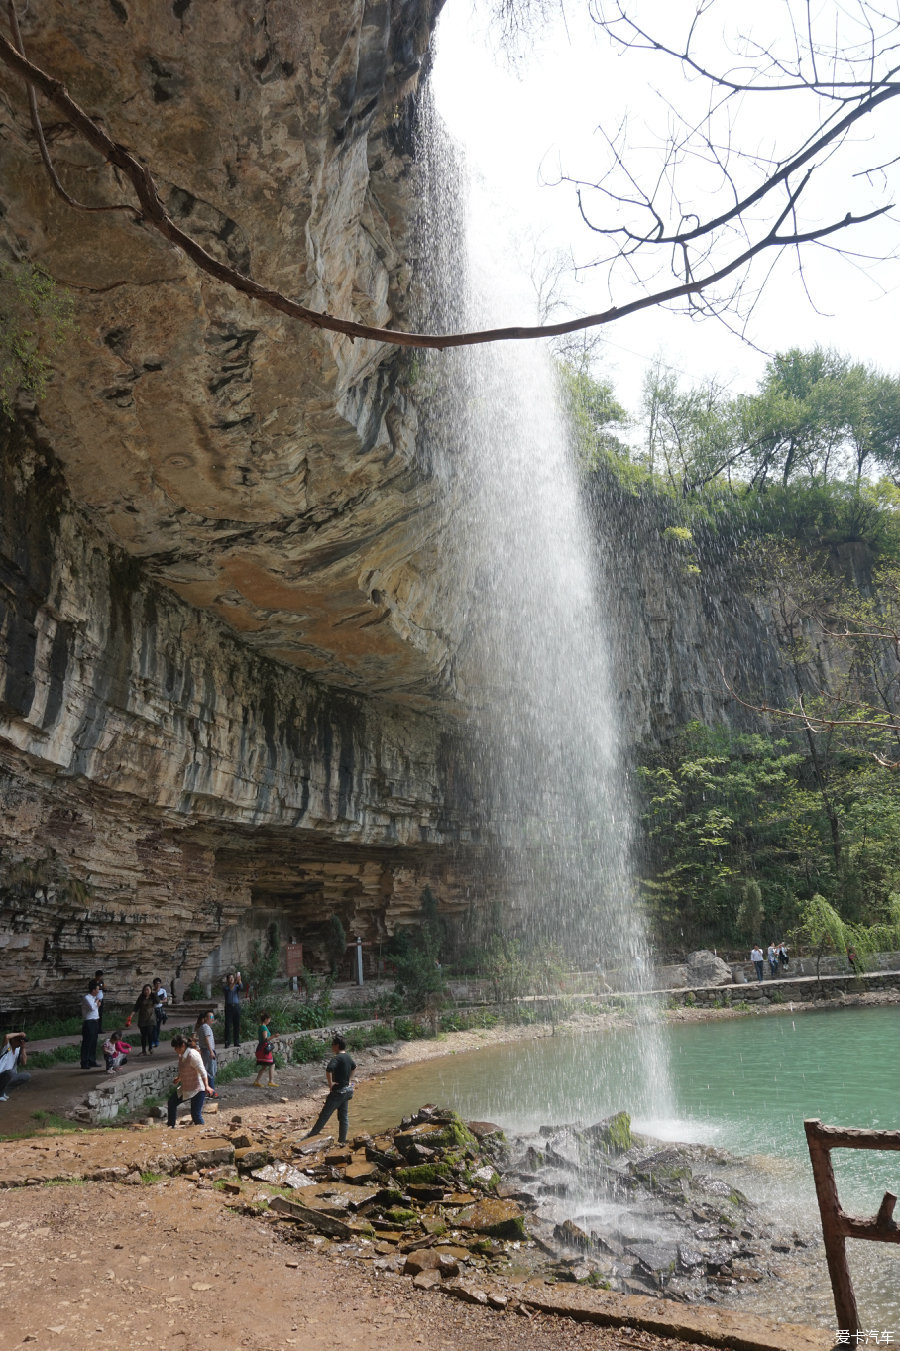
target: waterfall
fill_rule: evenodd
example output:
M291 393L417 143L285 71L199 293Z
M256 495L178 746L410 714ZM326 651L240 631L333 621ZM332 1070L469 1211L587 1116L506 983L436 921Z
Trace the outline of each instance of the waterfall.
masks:
M451 518L445 521L443 571L456 596L451 608L467 616L454 670L457 693L471 711L479 751L476 771L486 832L495 842L506 899L505 932L521 932L542 952L557 944L580 969L606 972L618 988L639 989L649 986L647 947L632 874L632 807L607 647L604 597L613 579L604 578L580 497L577 473L551 351L539 342L509 342L461 349L425 358L427 400L422 431L435 472L444 479ZM431 325L478 327L533 321L534 305L510 261L516 252L481 184L465 184L457 157L426 110L423 151L429 182L418 256L428 260L422 288ZM642 1117L665 1115L667 1079L657 1037L648 1023L643 1060L633 1077Z

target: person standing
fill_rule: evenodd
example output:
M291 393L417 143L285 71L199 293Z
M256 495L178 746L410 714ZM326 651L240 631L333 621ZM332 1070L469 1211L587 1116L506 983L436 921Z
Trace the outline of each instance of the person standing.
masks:
M177 1032L171 1039L171 1045L178 1055L178 1066L173 1088L167 1103L168 1126L174 1129L179 1102L189 1102L192 1124L204 1125L202 1110L209 1088L209 1082L199 1051L189 1046L187 1039Z
M94 975L94 979L98 984L98 1033L102 1031L103 1019L103 1012L105 992L102 970L97 970Z
M82 1070L99 1067L96 1059L99 1028L99 982L94 978L89 983L87 993L81 996L82 1028L82 1037L80 1057L80 1063Z
M126 1026L130 1026L133 1016L136 1015L141 1039L141 1055L153 1054L153 1040L156 1024L156 1001L150 984L145 984L134 1005L132 1013L128 1018Z
M767 956L770 969L771 977L773 979L777 978L779 973L778 966L778 961L776 948L773 941L769 943L767 950Z
M784 941L782 939L777 948L777 955L781 968L787 968L789 964L789 958Z
M27 1063L27 1053L25 1047L27 1038L25 1032L12 1032L5 1035L2 1051L0 1051L0 1102L8 1100L8 1092L29 1082L31 1075L20 1071Z
M240 971L228 974L224 987L225 1043L226 1048L232 1044L237 1047L240 1045L240 997L243 990Z
M153 982L153 994L155 1002L155 1025L152 1042L151 1049L156 1049L159 1045L162 1025L167 1021L166 1006L168 1002L168 992L162 984L161 979L157 977Z
M253 1086L262 1088L263 1086L260 1080L264 1070L268 1069L268 1087L279 1086L273 1077L274 1061L274 1049L269 1024L269 1012L263 1012L258 1030L258 1041L255 1055L257 1066L257 1074Z
M215 1040L213 1028L214 1012L209 1010L200 1016L195 1026L195 1034L197 1038L200 1052L209 1083L209 1097L217 1099L219 1095L215 1090L215 1082L217 1067Z
M762 983L763 979L763 965L764 957L763 952L759 945L755 945L751 951L750 958L756 970L757 978L758 982Z
M351 1076L356 1067L355 1063L346 1051L346 1041L340 1036L335 1034L332 1044L332 1056L326 1067L326 1079L329 1090L318 1118L305 1138L308 1139L321 1133L325 1124L334 1112L338 1113L339 1133L339 1143L346 1143L349 1125L349 1103L354 1091Z

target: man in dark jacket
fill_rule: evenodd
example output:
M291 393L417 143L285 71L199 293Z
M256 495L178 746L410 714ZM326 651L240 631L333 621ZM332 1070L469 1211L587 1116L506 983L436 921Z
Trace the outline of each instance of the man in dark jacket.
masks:
M332 1044L332 1056L326 1067L326 1078L329 1091L317 1120L305 1139L320 1134L324 1126L333 1113L337 1111L339 1126L339 1143L346 1143L349 1124L349 1102L353 1094L352 1074L356 1067L355 1063L346 1051L346 1042L341 1036L335 1034Z

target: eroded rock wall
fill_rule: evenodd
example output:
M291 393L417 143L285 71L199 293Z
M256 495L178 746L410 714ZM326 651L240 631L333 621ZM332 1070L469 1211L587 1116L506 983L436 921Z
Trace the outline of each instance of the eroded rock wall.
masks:
M416 912L425 880L450 908L466 904L483 879L466 734L453 700L453 656L465 618L437 564L453 517L422 446L408 360L394 349L305 329L253 304L202 274L145 225L123 213L79 215L56 197L39 159L22 84L0 72L0 258L38 263L75 297L75 324L39 406L21 399L17 426L3 447L0 556L0 975L8 1002L77 989L98 964L121 986L158 970L172 978L247 952L249 937L273 915L301 940L334 913L371 944ZM226 4L122 0L89 9L48 0L21 13L25 50L152 170L169 214L214 256L313 307L378 325L405 327L417 257L413 224L421 191L415 154L419 99L439 0L231 0ZM43 123L60 178L75 197L94 205L129 200L128 190L43 100Z
M98 533L68 497L58 469L18 433L5 439L0 487L0 862L0 961L7 1000L76 987L98 966L129 986L153 968L190 977L221 943L246 958L249 910L279 908L298 933L338 912L350 930L373 942L415 913L426 880L450 909L465 905L472 877L470 806L464 733L434 716L331 690L250 650L213 617L197 611L145 577L133 561Z
M395 349L311 329L246 299L200 271L158 234L126 213L80 215L57 198L39 158L21 82L3 70L0 92L0 257L38 263L75 297L77 327L57 357L54 383L30 418L60 463L73 497L101 530L191 605L218 615L249 647L346 689L424 704L443 694L455 638L452 611L434 578L443 520L416 446L417 411L407 385L408 361ZM414 155L419 89L439 0L176 0L118 0L89 7L44 0L21 13L26 52L151 170L171 218L216 258L311 307L381 326L406 327L416 252L412 225L421 191ZM45 127L58 173L71 194L93 205L133 200L128 189L65 121L42 101Z

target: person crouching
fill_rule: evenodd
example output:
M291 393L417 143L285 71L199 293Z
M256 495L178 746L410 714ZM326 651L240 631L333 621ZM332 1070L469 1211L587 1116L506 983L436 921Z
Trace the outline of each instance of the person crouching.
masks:
M128 1057L132 1049L130 1043L123 1041L120 1030L113 1030L103 1044L103 1050L107 1073L114 1074L122 1067L128 1063Z
M208 1078L199 1051L189 1045L188 1040L180 1033L171 1038L171 1046L178 1056L178 1065L173 1087L167 1103L169 1127L175 1127L178 1104L189 1101L192 1124L204 1125L202 1111L207 1094L210 1090Z

